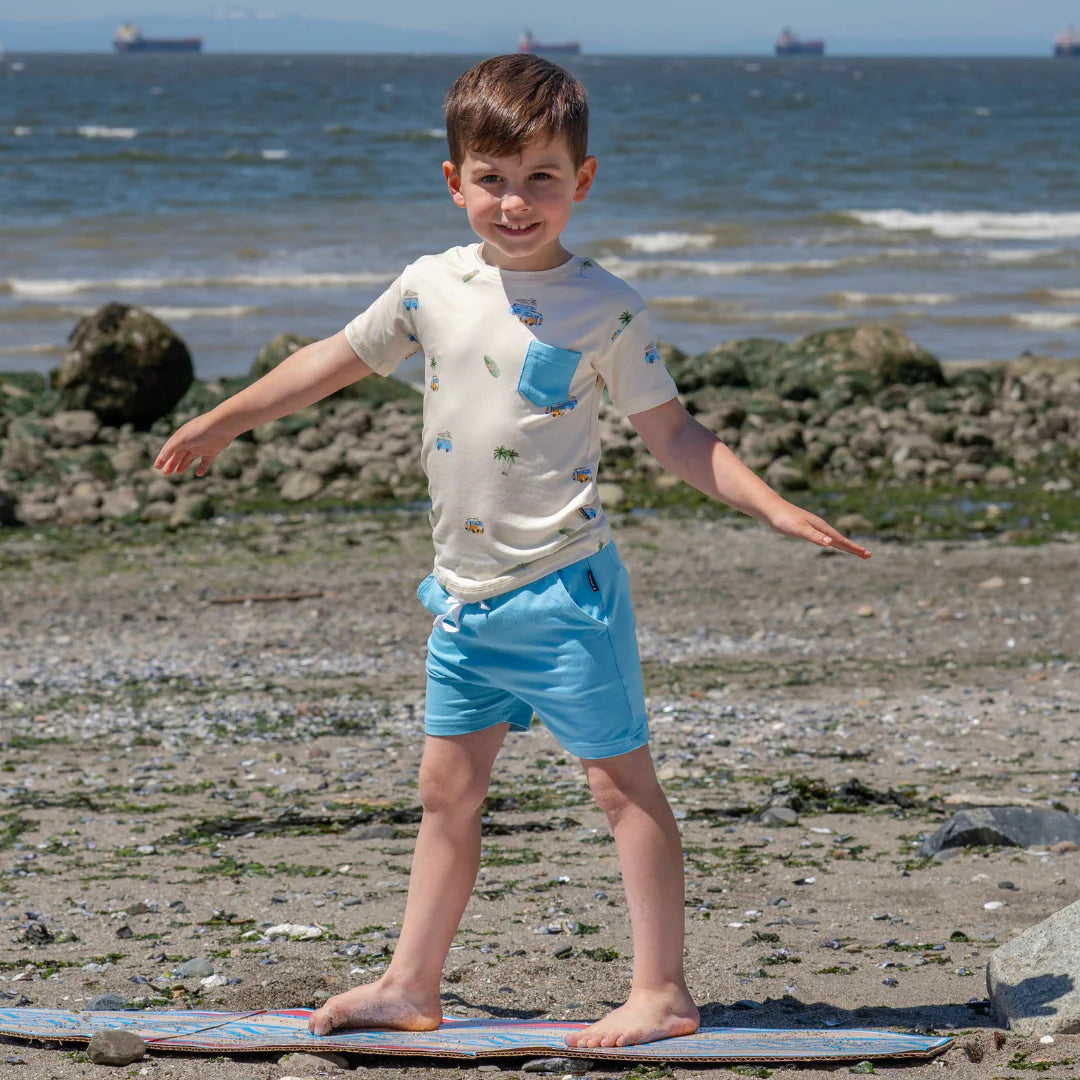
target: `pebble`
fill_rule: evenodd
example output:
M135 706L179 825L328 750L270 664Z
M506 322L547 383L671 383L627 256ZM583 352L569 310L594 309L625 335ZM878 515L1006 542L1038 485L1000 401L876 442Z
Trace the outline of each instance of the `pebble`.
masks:
M85 1011L122 1011L130 1008L129 1002L124 996L111 993L105 993L91 998L86 1002Z
M309 1053L304 1052L293 1052L278 1058L278 1064L307 1074L312 1073L333 1073L350 1069L349 1059L343 1055L330 1052Z
M176 969L176 974L181 978L204 978L214 974L214 967L212 962L205 958L197 957L189 960Z
M579 1058L555 1057L529 1059L520 1068L524 1072L558 1073L562 1074L581 1075L594 1068L594 1062Z
M87 1049L88 1056L93 1064L118 1065L126 1065L141 1060L146 1055L147 1045L143 1039L133 1032L125 1029L102 1029L94 1032Z

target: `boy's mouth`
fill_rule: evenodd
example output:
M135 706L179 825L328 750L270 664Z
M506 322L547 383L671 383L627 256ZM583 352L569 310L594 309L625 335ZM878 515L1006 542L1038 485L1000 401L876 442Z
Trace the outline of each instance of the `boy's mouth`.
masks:
M505 224L497 223L497 228L502 231L510 235L519 236L525 235L539 228L540 222L534 222L529 224Z

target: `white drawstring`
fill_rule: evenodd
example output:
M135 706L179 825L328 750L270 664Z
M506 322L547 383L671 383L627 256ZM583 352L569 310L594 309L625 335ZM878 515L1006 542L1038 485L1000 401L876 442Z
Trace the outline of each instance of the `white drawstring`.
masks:
M433 628L440 628L449 633L460 632L460 617L467 602L451 595L451 604L447 611L436 616L433 621ZM491 610L486 601L480 601L481 610Z

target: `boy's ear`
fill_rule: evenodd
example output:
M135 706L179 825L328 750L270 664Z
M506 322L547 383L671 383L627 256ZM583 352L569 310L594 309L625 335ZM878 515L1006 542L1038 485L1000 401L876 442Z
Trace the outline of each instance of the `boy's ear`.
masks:
M595 178L598 163L595 156L589 155L585 159L577 172L576 179L576 185L573 197L573 202L580 202L584 200Z
M455 203L459 208L464 208L466 204L464 197L461 192L461 179L456 166L451 161L447 160L442 163L442 168L449 192Z

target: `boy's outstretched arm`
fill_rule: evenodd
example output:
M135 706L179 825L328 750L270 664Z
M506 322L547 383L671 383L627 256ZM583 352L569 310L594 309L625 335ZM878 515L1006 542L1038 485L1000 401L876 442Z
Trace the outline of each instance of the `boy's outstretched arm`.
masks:
M203 476L216 456L239 434L261 424L301 409L372 373L372 369L359 359L341 331L331 337L314 342L295 351L267 374L214 408L183 425L164 444L153 465L164 473L182 473L197 459L196 476Z
M869 551L845 537L823 520L785 500L737 458L735 454L710 431L691 417L679 400L674 398L660 405L628 417L652 455L669 471L702 492L768 524L777 532L869 559Z

